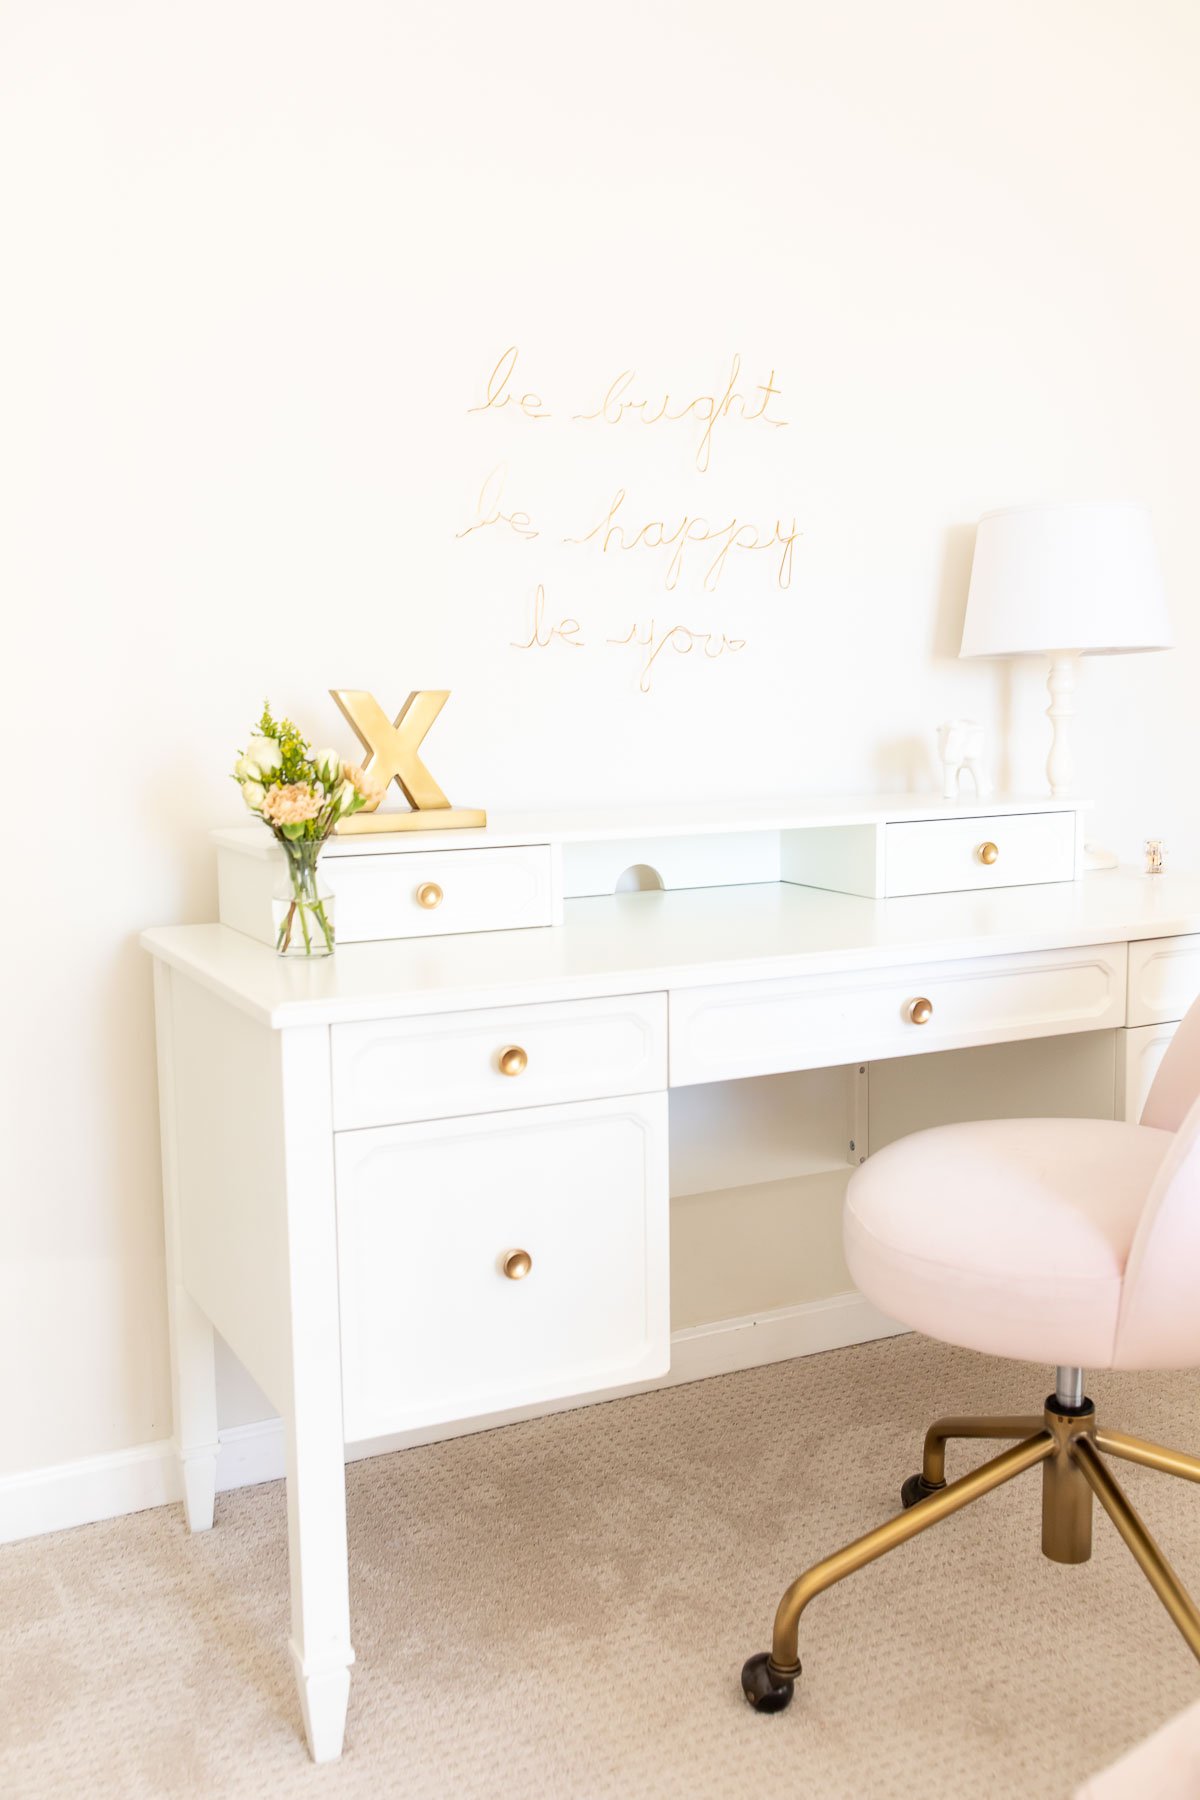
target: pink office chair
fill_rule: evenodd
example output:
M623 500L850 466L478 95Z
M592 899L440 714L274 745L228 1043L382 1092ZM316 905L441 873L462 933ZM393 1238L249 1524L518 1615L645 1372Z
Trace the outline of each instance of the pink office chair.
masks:
M1084 1390L1084 1365L1129 1371L1200 1364L1200 1012L1197 1000L1175 1034L1137 1125L1106 1121L1031 1119L947 1126L914 1134L885 1148L856 1171L848 1188L844 1224L847 1258L858 1287L881 1309L930 1336L983 1353L1056 1365L1056 1386L1040 1417L940 1418L925 1435L923 1467L901 1487L902 1513L806 1571L787 1589L777 1609L771 1650L749 1658L741 1673L749 1704L769 1714L789 1705L799 1673L798 1626L807 1603L836 1582L1038 1464L1043 1470L1042 1551L1054 1562L1083 1563L1091 1556L1093 1494L1105 1509L1195 1656L1200 1660L1200 1613L1110 1472L1106 1458L1116 1457L1200 1482L1200 1459L1100 1427ZM954 1438L1020 1440L969 1474L946 1484L945 1445Z

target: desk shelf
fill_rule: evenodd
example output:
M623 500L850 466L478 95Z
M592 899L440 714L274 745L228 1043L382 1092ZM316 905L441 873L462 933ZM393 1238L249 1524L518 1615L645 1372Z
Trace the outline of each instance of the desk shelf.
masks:
M322 869L336 899L339 938L344 944L563 924L565 902L641 888L671 891L787 883L871 898L1071 882L1082 866L1082 803L1027 796L950 802L922 795L788 799L750 804L708 804L500 816L482 830L334 836L323 853ZM267 944L273 941L271 897L284 857L267 828L252 824L215 831L221 921ZM418 897L433 887L439 897L432 908Z
M843 1153L847 1098L856 1096L859 1147L877 1150L912 1131L971 1119L1045 1116L1120 1117L1116 1030L1109 1030L886 1060L864 1066L758 1078L672 1092L670 1113L672 1324L675 1334L705 1332L710 1359L723 1324L732 1339L751 1322L772 1318L776 1337L786 1347L785 1319L791 1314L798 1339L807 1335L810 1309L853 1296L841 1248L841 1208L852 1164Z

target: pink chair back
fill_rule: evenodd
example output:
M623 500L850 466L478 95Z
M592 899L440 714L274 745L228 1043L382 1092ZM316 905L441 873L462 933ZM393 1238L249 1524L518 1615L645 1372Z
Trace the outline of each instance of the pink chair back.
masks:
M1188 1367L1200 1364L1200 1000L1196 1001L1178 1027L1143 1108L1141 1124L1176 1133L1175 1140L1163 1162L1141 1214L1127 1263L1115 1347L1116 1368Z

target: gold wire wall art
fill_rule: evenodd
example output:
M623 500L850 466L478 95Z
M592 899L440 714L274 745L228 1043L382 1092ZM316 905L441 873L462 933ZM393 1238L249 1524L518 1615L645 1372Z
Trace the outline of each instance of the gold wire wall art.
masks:
M648 695L665 670L725 663L750 647L747 626L791 591L801 528L789 505L733 506L718 493L732 482L745 498L746 458L788 426L774 366L744 371L740 352L725 360L720 378L707 384L646 379L632 366L592 388L593 403L579 409L525 372L517 343L500 354L466 410L477 417L469 429L492 447L491 467L453 538L484 564L490 589L520 596L520 622L506 634L509 649L532 654L549 666L582 666L578 651L636 658L636 691ZM635 485L612 479L623 472L606 457L604 485L591 499L562 490L563 458L531 447L519 461L520 445L545 444L559 433L559 445L596 446L599 438L637 459L636 445L650 441L656 447ZM682 490L678 463L671 477L672 502L664 507L652 490L660 447L681 446L691 466Z

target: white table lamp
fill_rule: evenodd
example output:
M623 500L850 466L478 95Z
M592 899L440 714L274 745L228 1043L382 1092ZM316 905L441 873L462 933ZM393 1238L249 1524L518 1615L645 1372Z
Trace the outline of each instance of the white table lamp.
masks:
M1048 715L1054 729L1046 773L1054 798L1070 796L1075 782L1070 730L1077 656L1170 648L1172 637L1149 512L1139 503L1079 502L1022 506L984 514L978 527L960 655L998 657L1039 654L1050 658Z

